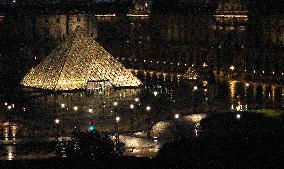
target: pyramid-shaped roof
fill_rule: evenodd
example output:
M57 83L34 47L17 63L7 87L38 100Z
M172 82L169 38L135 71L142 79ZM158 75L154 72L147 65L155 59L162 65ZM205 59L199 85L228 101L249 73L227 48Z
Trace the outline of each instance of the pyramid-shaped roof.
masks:
M191 67L189 67L189 68L182 76L183 79L193 79L193 80L197 79L198 74L196 73L198 72L194 71L196 70Z
M39 64L28 72L20 83L24 86L52 90L64 90L85 89L88 81L109 81L114 87L137 86L142 84L140 80L136 77L109 53L81 28L77 28L74 34L70 35L65 41L54 50Z

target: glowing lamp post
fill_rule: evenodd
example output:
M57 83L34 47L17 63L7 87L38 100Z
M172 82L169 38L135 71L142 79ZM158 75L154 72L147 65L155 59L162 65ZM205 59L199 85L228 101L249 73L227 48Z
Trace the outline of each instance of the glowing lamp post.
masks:
M150 138L150 123L151 125L150 120L148 120L148 125L147 134L147 138ZM146 111L149 112L150 112L151 108L150 106L146 106Z
M176 114L174 115L175 119L179 119L180 115L178 114Z
M134 99L136 103L140 106L140 102L139 104L140 99L138 98L136 98Z
M55 124L59 124L60 120L58 119L56 119L54 120Z
M240 114L237 114L236 117L238 120L242 117L241 116Z
M118 115L116 118L116 119L117 124L120 120L120 117Z
M58 125L60 122L60 120L59 119L55 119L54 121L56 129L56 141L60 140L59 139L59 132L58 129L59 131Z
M233 66L234 65L230 66L230 70L232 70L232 71L236 68Z
M116 121L116 150L119 151L119 125L120 117L118 116L117 115L115 119Z
M149 106L148 107L147 105L146 110L148 113L151 109L151 107Z
M10 111L12 108L12 106L10 104L8 107L7 105L8 111L8 124L10 130Z
M113 103L114 107L114 111L117 116L116 108L118 104L118 102L115 102Z
M153 93L155 97L159 94L157 93L159 92L155 91Z
M118 104L118 102L114 102L113 105L116 107Z
M134 108L134 104L130 104L130 109L133 110Z
M135 100L134 98L135 102L139 102L139 98L135 98Z

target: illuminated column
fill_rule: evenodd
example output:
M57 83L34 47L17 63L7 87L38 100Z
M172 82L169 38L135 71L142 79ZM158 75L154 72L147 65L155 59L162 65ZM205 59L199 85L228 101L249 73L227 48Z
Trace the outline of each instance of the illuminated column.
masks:
M157 72L157 79L158 79L162 78L161 77L160 78L161 74L160 72Z
M248 89L250 85L249 83L245 82L244 83L245 89L244 93L245 91L244 95L245 93L245 97L247 97Z
M271 86L272 96L272 101L275 101L275 93L276 89L275 85L273 85Z
M154 72L152 71L150 71L150 77L153 78L153 76Z
M147 72L145 71L143 71L144 75L144 81L146 78Z
M234 99L235 97L235 91L236 85L236 81L233 81L233 80L229 82L230 84L230 93L231 99Z
M163 73L163 77L164 81L165 81L167 74L165 73Z
M177 73L177 78L179 83L180 81L180 79L182 75L178 75Z

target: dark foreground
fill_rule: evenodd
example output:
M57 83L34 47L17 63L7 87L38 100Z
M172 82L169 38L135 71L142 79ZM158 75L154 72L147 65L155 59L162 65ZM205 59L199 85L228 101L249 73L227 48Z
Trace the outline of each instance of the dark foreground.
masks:
M154 168L224 168L234 168L265 169L284 168L284 128L283 117L268 117L263 115L259 115L247 113L243 113L238 116L234 113L226 113L222 114L218 113L210 116L201 121L202 132L196 138L185 133L190 132L183 124L176 124L176 140L170 143L165 144L156 158L116 157L118 156L98 157L94 159L89 158L83 154L80 156L70 156L66 158L57 158L42 160L12 161L0 161L1 169L17 168L26 169L42 168L56 169L67 168L74 169L97 168L116 168L131 169L135 168L139 169Z

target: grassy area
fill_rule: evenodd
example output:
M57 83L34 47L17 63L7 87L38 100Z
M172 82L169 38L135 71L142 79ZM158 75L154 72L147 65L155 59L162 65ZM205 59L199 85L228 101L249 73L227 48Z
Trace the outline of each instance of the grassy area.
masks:
M258 113L263 114L269 116L280 116L284 115L284 110L274 109L258 109L250 111L253 113Z

